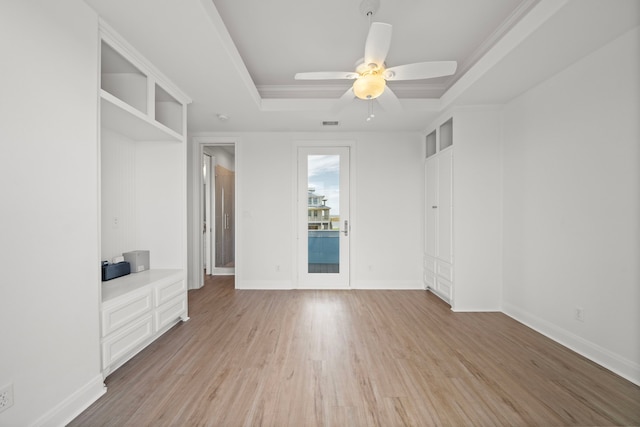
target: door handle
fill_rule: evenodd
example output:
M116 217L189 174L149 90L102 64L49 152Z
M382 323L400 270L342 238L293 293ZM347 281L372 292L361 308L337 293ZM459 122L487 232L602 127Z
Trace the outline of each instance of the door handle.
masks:
M344 220L344 230L341 231L345 234L345 237L348 236L349 228L348 224L348 220Z

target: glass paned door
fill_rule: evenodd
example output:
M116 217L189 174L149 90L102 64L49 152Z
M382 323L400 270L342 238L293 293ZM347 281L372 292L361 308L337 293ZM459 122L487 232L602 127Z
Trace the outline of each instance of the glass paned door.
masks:
M349 208L349 147L299 147L298 152L298 248L299 260L298 267L300 287L320 289L349 288L349 233L350 229Z

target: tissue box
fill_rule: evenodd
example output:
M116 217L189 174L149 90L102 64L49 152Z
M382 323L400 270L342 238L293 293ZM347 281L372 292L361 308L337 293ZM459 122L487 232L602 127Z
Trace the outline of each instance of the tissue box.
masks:
M119 277L130 274L130 266L128 262L123 261L118 263L113 264L103 263L102 268L102 281L107 281Z
M122 253L126 263L127 261L130 265L131 273L135 273L147 270L151 267L149 261L150 258L148 250L136 250L133 251Z

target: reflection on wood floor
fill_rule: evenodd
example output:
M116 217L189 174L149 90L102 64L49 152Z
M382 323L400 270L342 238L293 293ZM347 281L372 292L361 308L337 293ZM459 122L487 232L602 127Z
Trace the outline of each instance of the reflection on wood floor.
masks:
M189 292L191 321L181 323L107 378L108 393L72 422L72 426L123 425L183 426L200 425L223 426L365 426L438 425L463 426L640 425L640 388L500 313L455 313L439 299L426 291L273 291L234 290L233 276L209 277L204 288Z

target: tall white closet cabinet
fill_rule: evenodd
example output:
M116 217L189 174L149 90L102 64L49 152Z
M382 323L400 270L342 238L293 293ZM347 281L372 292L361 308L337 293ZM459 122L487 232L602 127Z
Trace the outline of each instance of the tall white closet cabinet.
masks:
M453 149L450 130L452 125L451 119L440 127L438 132L434 131L427 137L428 151L429 156L425 162L425 246L424 269L424 282L427 287L447 302L451 303L453 286Z
M459 107L449 111L432 124L426 138L425 181L425 212L424 286L449 303L454 311L500 311L501 297L501 178L500 110L493 107Z
M101 21L101 68L98 92L100 103L101 260L110 261L126 252L137 250L148 250L150 254L150 269L101 283L101 338L102 372L105 377L179 321L188 319L186 275L187 262L186 227L186 107L190 100L131 46Z

